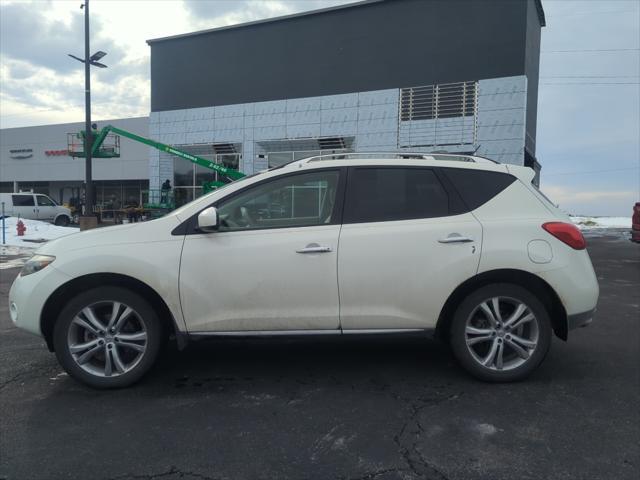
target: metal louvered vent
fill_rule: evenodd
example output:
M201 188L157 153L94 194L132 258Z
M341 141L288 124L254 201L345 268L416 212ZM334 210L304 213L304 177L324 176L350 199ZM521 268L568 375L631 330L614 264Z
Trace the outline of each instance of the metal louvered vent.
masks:
M328 137L324 138L318 138L318 144L321 150L328 150L343 149L347 148L344 137Z
M401 121L424 120L459 117L474 116L476 112L477 102L477 81L472 81L464 82L405 88L401 89L400 110Z
M230 143L217 143L213 144L213 149L216 154L220 154L237 153L238 149L236 148L236 144Z

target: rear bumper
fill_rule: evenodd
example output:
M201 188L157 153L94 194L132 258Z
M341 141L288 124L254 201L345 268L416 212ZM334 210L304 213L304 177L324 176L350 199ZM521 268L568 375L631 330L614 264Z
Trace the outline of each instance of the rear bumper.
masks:
M572 330L583 327L585 327L591 323L595 315L596 309L592 309L582 313L570 315L567 316L567 327L569 331Z

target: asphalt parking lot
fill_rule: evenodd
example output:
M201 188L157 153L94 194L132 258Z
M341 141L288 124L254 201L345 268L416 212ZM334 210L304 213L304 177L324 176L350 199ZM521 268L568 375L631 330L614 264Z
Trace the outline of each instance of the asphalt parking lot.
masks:
M7 310L7 293L18 268L0 269L0 479L18 479L322 479L636 479L640 468L640 250L618 232L588 236L589 249L600 281L601 293L598 316L590 327L572 332L568 344L555 339L549 355L539 370L525 382L502 385L485 384L471 379L456 365L446 347L432 341L405 338L231 341L197 342L181 353L167 351L159 365L137 387L116 391L93 391L68 378L40 339L13 328Z

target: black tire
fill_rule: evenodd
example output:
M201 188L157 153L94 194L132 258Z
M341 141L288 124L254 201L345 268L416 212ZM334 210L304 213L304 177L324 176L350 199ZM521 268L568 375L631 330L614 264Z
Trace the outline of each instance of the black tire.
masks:
M91 387L100 389L119 388L130 386L142 378L156 361L165 336L163 327L156 313L147 301L139 295L129 290L118 287L107 286L86 291L79 294L68 303L59 315L54 327L53 340L56 355L59 362L68 374L75 379ZM121 373L117 372L112 376L102 376L90 373L78 364L70 350L69 339L78 328L76 323L72 324L77 315L86 307L107 309L110 302L119 302L121 311L129 306L135 313L128 316L123 328L127 328L127 322L137 322L137 326L142 324L146 334L144 352L138 354L135 350L131 353L122 353L123 343L114 346L115 337L105 343L106 337L102 336L105 350L97 355L107 355L106 346L112 347L123 355L137 356L130 369ZM90 341L99 340L98 336L91 336ZM97 358L90 361L99 363L101 359ZM106 367L106 361L102 360L102 364Z
M452 320L450 331L450 343L455 357L465 370L478 379L490 382L508 382L522 380L532 373L541 363L546 356L551 343L552 329L548 312L540 300L526 289L514 284L501 283L484 286L470 294L458 307ZM505 317L514 312L518 301L524 304L533 315L536 323L537 340L535 348L531 350L525 349L529 356L524 360L511 345L514 343L515 331L506 330L506 317L502 323L498 322L501 327L495 329L489 326L484 326L485 329L494 330L490 340L485 340L485 346L481 347L479 342L472 347L467 345L467 321L476 322L484 316L489 323L489 317L481 311L480 304L500 296L502 303L498 309L502 311L506 308ZM511 357L512 366L507 369L498 369L498 365L485 366L479 361L489 357L489 352L486 357L478 355L476 349L481 348L491 349L494 341L502 345L500 351ZM533 329L535 326L522 326L521 329ZM509 313L510 304L514 310ZM472 313L474 320L470 320ZM485 338L484 334L477 334ZM510 339L508 344L506 337Z
M54 224L57 226L61 226L65 227L69 225L70 223L70 218L65 215L59 215L55 220Z

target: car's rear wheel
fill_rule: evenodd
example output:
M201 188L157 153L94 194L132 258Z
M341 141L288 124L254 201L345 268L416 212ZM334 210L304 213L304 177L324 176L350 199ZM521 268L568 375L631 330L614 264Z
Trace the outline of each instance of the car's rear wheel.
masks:
M95 388L115 388L128 386L139 380L155 362L159 352L163 335L163 329L155 312L146 300L134 292L118 287L103 287L83 292L69 302L60 314L54 329L54 345L58 361L72 377Z
M67 227L70 223L70 218L65 215L59 215L55 220L54 224L57 226L62 226Z
M492 284L481 288L469 295L459 306L452 321L450 342L454 353L460 363L469 373L482 380L496 382L516 381L526 377L537 368L544 359L550 346L552 330L549 315L544 306L536 296L520 286L509 284Z

